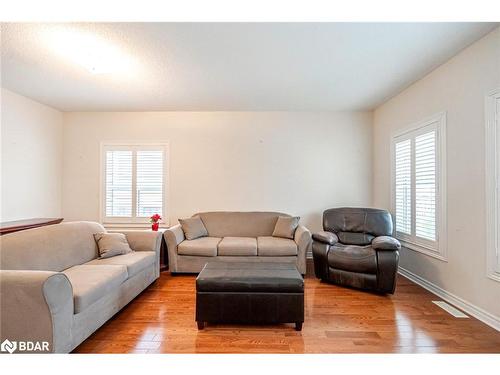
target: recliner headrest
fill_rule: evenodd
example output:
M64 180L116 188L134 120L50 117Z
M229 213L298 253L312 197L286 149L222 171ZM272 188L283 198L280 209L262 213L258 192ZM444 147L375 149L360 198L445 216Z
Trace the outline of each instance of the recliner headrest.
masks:
M375 236L392 235L393 230L393 226L391 214L387 210L371 208L362 208L345 207L341 208L335 208L324 211L323 216L323 226L324 230L334 232L344 232L367 233L371 234Z

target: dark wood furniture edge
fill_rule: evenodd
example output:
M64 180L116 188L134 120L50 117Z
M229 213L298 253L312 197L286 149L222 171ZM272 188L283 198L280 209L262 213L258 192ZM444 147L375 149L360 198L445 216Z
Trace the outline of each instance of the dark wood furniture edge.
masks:
M35 218L31 219L21 220L16 221L6 222L0 223L0 235L3 235L15 232L34 228L61 223L63 220L63 218Z

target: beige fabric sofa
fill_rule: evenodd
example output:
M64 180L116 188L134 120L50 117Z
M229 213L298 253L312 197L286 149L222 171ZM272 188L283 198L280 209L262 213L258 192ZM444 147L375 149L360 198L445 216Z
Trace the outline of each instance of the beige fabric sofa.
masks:
M279 216L291 216L286 214L275 212L203 212L192 215L201 217L209 236L187 241L180 225L175 225L164 232L168 249L169 265L170 271L174 273L198 273L208 261L288 262L296 264L298 269L304 275L306 271L306 254L310 249L312 241L310 231L300 224L297 229L293 240L284 238L272 237L273 230Z
M91 222L68 222L14 233L0 237L0 312L1 316L0 339L14 341L47 341L51 352L70 352L155 280L159 277L159 253L162 235L156 232L136 231L123 232L134 252L105 259L97 259L98 252L93 234L106 231L100 224Z

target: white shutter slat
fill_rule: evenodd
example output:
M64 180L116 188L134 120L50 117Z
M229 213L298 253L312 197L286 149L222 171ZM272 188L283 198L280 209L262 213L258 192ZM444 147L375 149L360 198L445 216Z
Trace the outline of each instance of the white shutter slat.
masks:
M396 231L410 235L411 233L411 142L409 138L395 144L395 199L396 204L395 211Z
M163 215L162 209L163 205L163 151L157 150L149 151L137 151L137 217L148 217L157 214Z
M132 217L132 151L106 151L105 193L106 195L105 202L106 217Z
M436 131L433 130L415 137L415 226L416 236L427 240L436 241L436 146Z

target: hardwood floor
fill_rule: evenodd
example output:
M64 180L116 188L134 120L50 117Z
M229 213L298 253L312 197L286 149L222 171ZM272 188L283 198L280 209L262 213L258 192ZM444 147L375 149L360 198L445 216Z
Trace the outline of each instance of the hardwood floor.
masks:
M198 331L194 319L195 297L195 276L172 276L167 272L163 272L158 280L76 349L75 353L478 353L500 353L500 333L471 317L467 319L455 318L431 302L440 299L400 275L396 293L392 296L382 296L322 283L310 276L305 279L305 292L306 314L303 330L297 333L292 324L261 326L209 325L202 331Z

